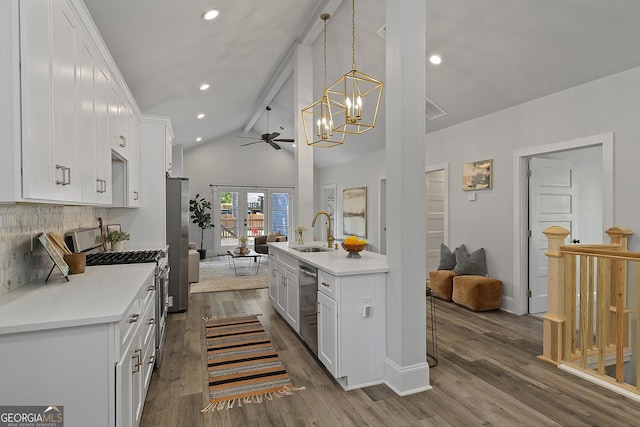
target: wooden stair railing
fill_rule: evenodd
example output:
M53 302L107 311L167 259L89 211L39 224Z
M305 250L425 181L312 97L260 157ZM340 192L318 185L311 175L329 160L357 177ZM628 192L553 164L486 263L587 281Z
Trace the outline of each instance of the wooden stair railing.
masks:
M607 230L611 243L599 245L563 245L570 231L558 226L553 226L542 231L548 237L548 308L543 318L543 354L538 358L555 365L568 364L585 373L640 395L640 373L630 381L625 382L623 364L634 359L636 366L640 366L640 351L630 348L631 311L627 306L627 271L629 263L633 263L638 281L635 288L640 290L640 253L627 251L628 238L633 232L627 228L615 227ZM640 330L636 324L635 330L639 332L636 342L640 342ZM640 312L640 294L635 309ZM611 370L615 365L615 375Z

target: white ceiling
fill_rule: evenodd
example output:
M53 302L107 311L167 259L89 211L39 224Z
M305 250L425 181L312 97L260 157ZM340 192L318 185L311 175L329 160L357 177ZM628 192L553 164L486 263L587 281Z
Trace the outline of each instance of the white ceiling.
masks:
M281 137L293 137L293 95L291 68L287 68L287 56L296 41L314 45L314 78L316 90L322 90L322 39L320 13L326 10L333 15L328 24L327 49L327 79L330 84L351 67L351 2L347 0L258 0L250 1L194 0L84 0L143 113L171 116L176 142L190 148L200 136L205 143L227 135L242 135L244 131L260 134L274 131L279 124L286 128ZM427 133L640 65L640 24L640 0L426 0L427 48L426 56L437 52L444 58L440 66L427 65L427 96L447 112L446 116L427 122ZM356 60L359 70L384 81L384 40L376 33L384 24L385 0L358 0L356 4ZM364 136L348 139L340 148L314 151L314 160L318 166L323 166L384 147L384 126L379 126ZM199 16L208 8L220 8L221 14L215 21L203 22ZM271 105L268 130L264 114L265 105ZM213 87L206 92L198 90L202 82L209 82ZM195 119L199 111L207 114L203 120ZM384 107L378 122L384 123Z

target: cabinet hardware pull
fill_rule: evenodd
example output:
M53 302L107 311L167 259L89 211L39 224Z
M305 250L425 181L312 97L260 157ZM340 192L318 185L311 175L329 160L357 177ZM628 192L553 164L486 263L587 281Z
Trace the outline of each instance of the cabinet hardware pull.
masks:
M134 200L138 200L139 198L139 192L137 191L132 192L134 193Z
M151 292L155 290L155 288L156 290L155 285L152 285L148 287L147 291Z
M123 135L119 135L120 141L119 146L122 147L126 147L127 145L127 141L125 136Z
M56 184L59 185L64 185L62 186L69 185L71 182L71 168L67 167L63 165L58 165L58 164L55 166L57 170L61 170L62 172L62 181L58 180L56 180Z
M137 322L138 318L139 318L140 314L133 314L129 319L129 323L133 323Z
M321 285L325 287L330 287L330 284L329 284L325 282L321 282Z
M136 349L132 357L132 359L135 358L137 359L137 363L136 361L133 367L132 372L132 373L136 373L140 371L141 361L141 349Z
M148 325L151 325L155 323L155 319L153 318L149 318L147 322Z
M153 364L155 360L155 355L151 355L149 359L149 360L148 364Z

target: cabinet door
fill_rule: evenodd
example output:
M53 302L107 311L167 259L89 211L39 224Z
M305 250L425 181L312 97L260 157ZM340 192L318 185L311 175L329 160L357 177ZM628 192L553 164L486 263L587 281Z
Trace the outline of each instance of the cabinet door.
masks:
M111 148L109 142L109 93L110 75L106 67L102 62L96 63L95 76L95 97L94 101L95 109L96 138L95 148L96 152L95 165L95 174L96 192L98 195L98 203L103 204L112 204Z
M276 305L278 289L279 279L278 271L275 267L275 262L269 259L269 297L273 306Z
M165 131L165 166L166 172L169 176L173 176L172 153L172 148L173 146L172 139L168 128Z
M139 363L138 354L135 350L136 341L133 339L122 353L122 358L116 365L116 426L133 426L135 418L134 412L135 408L133 400L134 398L134 376L140 373L135 371L139 369Z
M140 160L139 121L135 116L127 114L127 154L128 158L127 165L127 186L128 194L127 207L139 207L141 194L140 191L141 182L140 167Z
M338 313L336 301L330 298L321 292L318 292L318 358L325 366L334 377L338 377L338 326L337 317Z
M21 76L22 122L23 188L23 198L49 199L62 198L62 189L55 184L54 148L52 130L52 84L50 39L51 41L51 1L36 2L25 0L20 2Z
M95 101L96 53L88 39L83 35L79 48L77 76L78 82L78 140L80 144L81 160L82 201L89 203L97 203L100 187L96 181L96 161L97 157L96 146L96 116Z
M286 287L287 295L286 316L286 320L295 331L299 333L299 294L300 290L299 283L299 278L300 277L286 270Z
M283 317L286 316L287 308L287 287L285 271L283 267L279 265L276 265L278 286L277 299L276 304L276 308Z
M46 2L21 1L20 6L21 48L23 183L23 198L75 202L81 201L79 158L76 123L77 105L77 86L76 77L79 22L66 1Z
M81 29L79 21L66 1L55 1L54 6L52 33L52 73L53 95L53 120L54 166L58 172L62 174L62 185L58 178L55 182L63 189L63 201L81 201L81 176L79 156L79 147L77 130L78 90L77 79L79 43Z

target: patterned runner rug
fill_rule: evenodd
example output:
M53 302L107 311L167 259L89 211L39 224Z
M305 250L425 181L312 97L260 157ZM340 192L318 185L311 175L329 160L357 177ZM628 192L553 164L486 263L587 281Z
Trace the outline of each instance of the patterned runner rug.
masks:
M210 404L201 412L226 409L248 403L262 403L264 399L271 400L275 397L283 397L303 388L294 388L287 373L257 316L240 316L206 319L206 337L208 358L209 390Z

